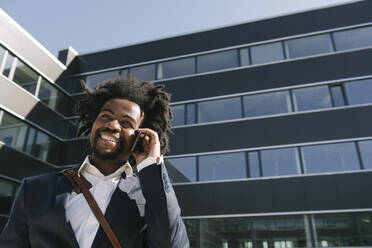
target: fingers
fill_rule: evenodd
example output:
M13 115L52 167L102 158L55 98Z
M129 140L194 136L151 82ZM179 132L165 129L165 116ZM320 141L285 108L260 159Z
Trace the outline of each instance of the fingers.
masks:
M136 131L139 131L145 135L144 140L149 141L149 143L151 143L158 142L159 140L157 132L153 131L152 129L146 128L140 128Z

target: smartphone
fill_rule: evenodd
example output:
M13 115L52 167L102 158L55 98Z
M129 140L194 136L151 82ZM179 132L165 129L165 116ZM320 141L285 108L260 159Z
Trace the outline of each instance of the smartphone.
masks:
M132 146L130 150L131 153L141 153L145 150L143 150L142 141L143 137L140 135L144 134L139 131L137 131L136 130L135 135Z

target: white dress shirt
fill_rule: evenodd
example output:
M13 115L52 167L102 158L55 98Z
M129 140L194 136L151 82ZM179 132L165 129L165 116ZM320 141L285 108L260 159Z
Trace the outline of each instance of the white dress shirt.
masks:
M67 222L68 220L70 222L76 238L81 248L90 248L93 242L99 227L99 223L89 206L83 194L76 194L76 192L72 192L66 199L65 206ZM128 162L123 165L112 174L105 176L94 166L90 163L88 155L77 173L83 175L92 185L90 191L102 212L105 213L107 207L111 199L112 195L118 184L121 178L122 173L125 172L127 177L133 176L133 170L131 166ZM154 158L149 157L136 166L138 171L139 171L147 166L157 162Z

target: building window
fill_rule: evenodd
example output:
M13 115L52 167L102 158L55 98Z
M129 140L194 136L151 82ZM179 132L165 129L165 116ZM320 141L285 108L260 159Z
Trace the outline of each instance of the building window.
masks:
M333 34L336 50L339 51L350 49L359 48L370 46L372 46L372 26L368 26L370 27L365 27L347 30L335 32Z
M239 97L231 98L212 101L200 102L197 104L198 108L197 112L198 116L198 121L199 123L215 121L224 120L229 120L238 118L242 118L242 114L241 101Z
M286 175L297 174L301 173L299 155L298 157L298 152L297 148L282 148L280 149L264 150L260 152L261 155L262 173L264 177Z
M0 198L7 197L13 197L13 196L15 192L17 187L18 187L19 183L16 183L12 181L8 180L5 179L0 177Z
M103 81L116 79L118 76L118 71L108 71L110 72L106 72L97 74L88 75L85 80L86 83L88 87L92 90L93 90L95 86L103 82Z
M243 98L244 108L244 117L249 117L260 116L292 112L290 96L288 91L281 91L283 92L278 92L261 94L244 96Z
M362 141L358 142L360 150L361 156L362 161L364 169L372 169L372 141L370 140L368 141Z
M240 66L246 66L250 65L250 61L249 48L241 48L243 49L239 49L240 62Z
M13 78L13 81L28 91L32 94L35 94L36 86L38 81L38 77L39 77L37 73L25 64L22 61L18 60Z
M360 166L359 162L356 148L355 143L337 143L335 144L328 144L311 146L307 146L301 147L301 151L303 160L304 169L306 173L315 173L336 172L343 171L360 170Z
M349 105L363 104L368 103L372 103L372 79L367 79L369 80L362 80L358 81L348 82L344 84L346 95Z
M314 215L313 220L313 226L315 242L316 247L354 247L371 246L372 244L371 234L372 226L372 213L367 212L365 213L353 213L331 214L322 214Z
M332 98L334 107L346 106L344 105L346 105L344 97L343 90L341 85L330 86Z
M238 61L237 50L228 50L230 51L225 51L217 53L203 55L197 56L197 71L198 73L217 70L230 68L237 67L238 65Z
M221 154L215 155L199 156L199 181L208 181L230 179L245 178L247 174L246 171L246 164L244 151L239 153Z
M15 58L12 54L8 52L6 57L5 60L4 65L3 72L2 72L5 77L9 77L11 68L12 68L13 62Z
M194 74L195 72L195 57L191 57L189 58L180 59L176 60L173 60L161 63L162 73L162 77L158 77L158 79L164 78L168 78L186 75Z
M195 114L196 108L196 104L192 103L190 104L186 104L186 124L192 124L196 123L196 112Z
M332 107L331 99L329 90L328 86L317 86L319 87L314 87L304 88L292 90L294 103L295 111L302 111L316 109L328 108Z
M173 114L173 119L171 119L171 126L185 125L185 105L173 105L175 106L171 106L171 110Z
M248 156L249 172L249 177L253 178L260 177L260 167L259 156L259 152L248 152Z
M294 58L307 56L325 53L328 53L333 52L332 44L330 35L328 34L323 34L321 35L301 38L289 40L285 42L287 47L288 55L290 58Z
M275 61L279 61L284 59L283 47L281 42L275 42L277 43L273 43L267 44L254 46L250 47L251 54L252 64L258 64L270 62Z
M137 67L130 68L129 70L129 74L134 75L136 78L137 79L141 81L151 81L155 80L156 68L156 64L148 64L150 65L145 65Z
M0 47L0 70L4 59L4 58L6 50L1 46Z
M166 167L170 178L173 183L188 182L194 182L197 180L196 175L196 157L185 157L187 158L182 158L166 159L165 162Z
M0 140L8 146L22 151L25 143L26 134L27 130L27 125L21 121L16 118L5 112L3 112L3 116L0 127Z

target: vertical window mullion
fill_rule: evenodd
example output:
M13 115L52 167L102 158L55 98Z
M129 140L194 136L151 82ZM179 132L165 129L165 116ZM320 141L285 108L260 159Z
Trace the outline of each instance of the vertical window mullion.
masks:
M9 53L6 49L4 52L4 54L2 60L1 62L0 60L0 74L4 73L3 72L4 67Z
M357 154L359 162L360 168L362 170L366 169L365 168L365 167L363 163L362 157L359 145L359 142L355 141L357 142L354 142L356 146Z
M259 165L260 177L263 177L262 161L261 156L261 151L259 150L257 151L258 155L258 159Z
M1 127L4 114L4 112L1 108L0 110L0 127Z
M333 53L334 52L336 51L336 47L333 34L332 32L330 33L329 33L331 41Z
M199 181L199 156L196 156L196 181Z
M37 82L36 88L35 91L35 96L40 99L39 97L39 93L41 85L42 77L39 75Z
M18 58L16 57L14 57L9 73L8 78L9 80L13 81L14 74L16 69L17 61L18 63Z
M330 95L331 105L333 107L337 107L335 106L334 97L332 93L331 86L332 85L326 85L328 86L328 90Z
M340 87L341 87L342 94L344 98L345 105L348 106L349 104L349 100L348 100L344 84L343 82Z

